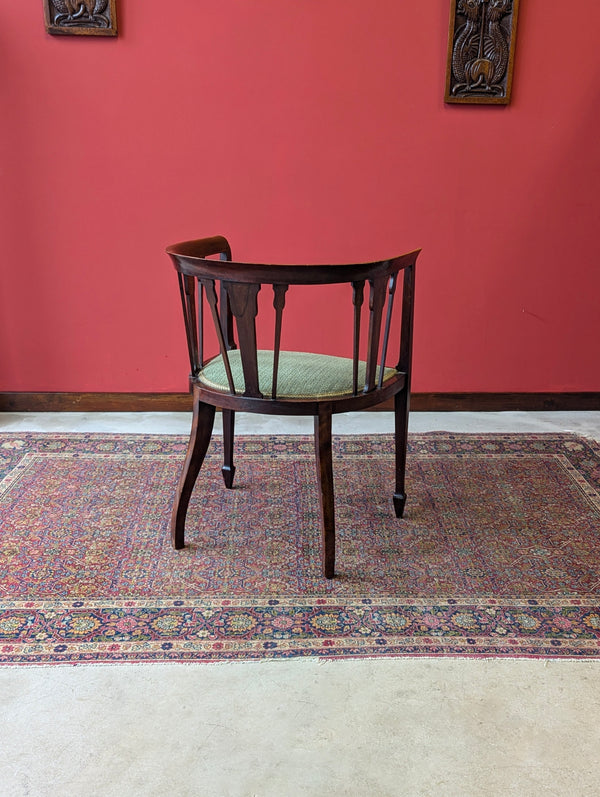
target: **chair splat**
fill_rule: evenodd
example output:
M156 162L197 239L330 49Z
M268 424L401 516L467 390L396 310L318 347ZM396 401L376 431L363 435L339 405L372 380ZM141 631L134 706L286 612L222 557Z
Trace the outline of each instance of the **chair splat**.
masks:
M259 387L258 365L257 360L256 319L258 312L258 306L257 297L262 285L255 283L245 283L225 282L224 286L228 296L230 309L235 318L245 385L244 396L248 397L259 398L263 397Z
M412 367L412 355L414 311L415 271L414 263L404 269L401 324L401 336L399 361L397 366L397 370L405 372L408 386L408 390L410 390L410 379Z
M377 368L381 333L381 322L388 281L388 275L382 275L369 280L370 291L369 296L369 325L367 351L367 361L364 394L375 389L375 377Z

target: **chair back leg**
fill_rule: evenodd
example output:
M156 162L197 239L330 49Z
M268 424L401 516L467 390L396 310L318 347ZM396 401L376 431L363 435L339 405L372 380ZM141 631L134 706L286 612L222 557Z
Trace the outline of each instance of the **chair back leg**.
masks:
M222 474L226 488L232 489L235 472L235 467L233 463L234 430L235 426L235 415L234 411L227 409L222 409L223 436L223 443L224 463L222 469Z
M326 406L320 406L318 415L314 417L315 446L320 507L321 511L322 544L321 549L322 568L324 576L329 579L334 578L335 564L335 525L333 471L332 467L331 412Z
M409 391L405 389L396 394L394 401L395 417L395 489L393 501L396 517L402 519L406 502L405 481L406 460L408 437L409 403Z
M173 547L178 550L184 547L184 536L186 516L190 498L210 442L214 421L215 407L204 403L199 400L196 388L194 388L194 398L192 427L186 457L177 489L171 517L171 531Z

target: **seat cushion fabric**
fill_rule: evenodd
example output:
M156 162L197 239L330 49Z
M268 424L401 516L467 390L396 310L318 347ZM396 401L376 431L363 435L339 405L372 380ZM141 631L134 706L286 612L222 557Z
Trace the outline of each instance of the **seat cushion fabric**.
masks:
M352 378L353 362L351 358L311 353L282 351L280 354L277 383L277 399L317 399L338 397L352 394ZM222 356L219 355L206 364L197 376L197 380L207 388L221 392L230 392ZM272 397L273 351L258 350L257 355L260 391L265 397ZM244 382L241 358L239 350L230 350L228 355L235 387L236 395L244 395ZM364 386L366 371L366 363L359 360L358 379L359 393ZM384 371L384 382L398 373L395 369L386 367ZM377 368L376 383L379 373L379 367Z

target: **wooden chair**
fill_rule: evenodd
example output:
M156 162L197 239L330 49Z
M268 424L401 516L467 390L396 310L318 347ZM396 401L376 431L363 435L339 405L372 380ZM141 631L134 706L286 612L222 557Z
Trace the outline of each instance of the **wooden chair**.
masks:
M362 410L394 398L395 422L395 462L396 480L393 503L397 517L402 517L406 500L405 471L411 371L415 266L418 250L392 259L363 264L341 265L268 265L232 262L230 246L224 237L218 236L175 244L167 249L178 275L191 369L190 382L193 394L193 419L190 440L173 507L171 525L173 547L184 548L184 527L189 500L210 442L216 407L223 409L224 480L226 487L232 488L235 470L233 459L234 415L236 411L291 415L313 415L322 530L322 565L325 578L334 577L335 549L334 495L332 466L331 421L333 413ZM280 350L286 294L290 286L338 284L348 283L348 305L353 333L348 357ZM268 351L257 348L258 293L263 285L272 286L274 315L273 345ZM398 363L387 367L389 336L393 326L394 304L399 272L403 274L400 305ZM204 359L204 315L207 311L212 319L219 351ZM365 360L360 360L362 315L368 322ZM368 283L368 308L362 311L366 283ZM305 314L307 324L314 324L309 307ZM234 341L234 319L238 338Z

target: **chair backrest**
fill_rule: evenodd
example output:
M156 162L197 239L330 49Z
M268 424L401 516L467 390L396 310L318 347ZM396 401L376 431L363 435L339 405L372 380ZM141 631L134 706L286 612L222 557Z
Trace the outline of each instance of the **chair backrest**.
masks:
M405 375L405 384L409 385L411 372L415 266L419 250L395 258L364 264L334 265L272 265L232 262L230 246L224 237L216 236L177 244L166 248L178 273L192 378L197 376L206 363L205 355L204 317L207 311L213 323L231 394L236 392L228 353L239 346L245 386L244 397L261 398L257 357L257 336L258 294L264 284L272 287L274 312L272 384L270 398L276 400L283 317L288 289L290 285L322 285L347 283L353 307L352 376L352 396L369 393L382 387L389 345L397 285L402 271L400 338L398 360L392 367ZM362 308L368 298L366 359L366 369L359 368L363 321ZM368 297L365 297L365 287L368 283ZM234 335L234 319L237 342ZM364 372L364 380L358 376Z

